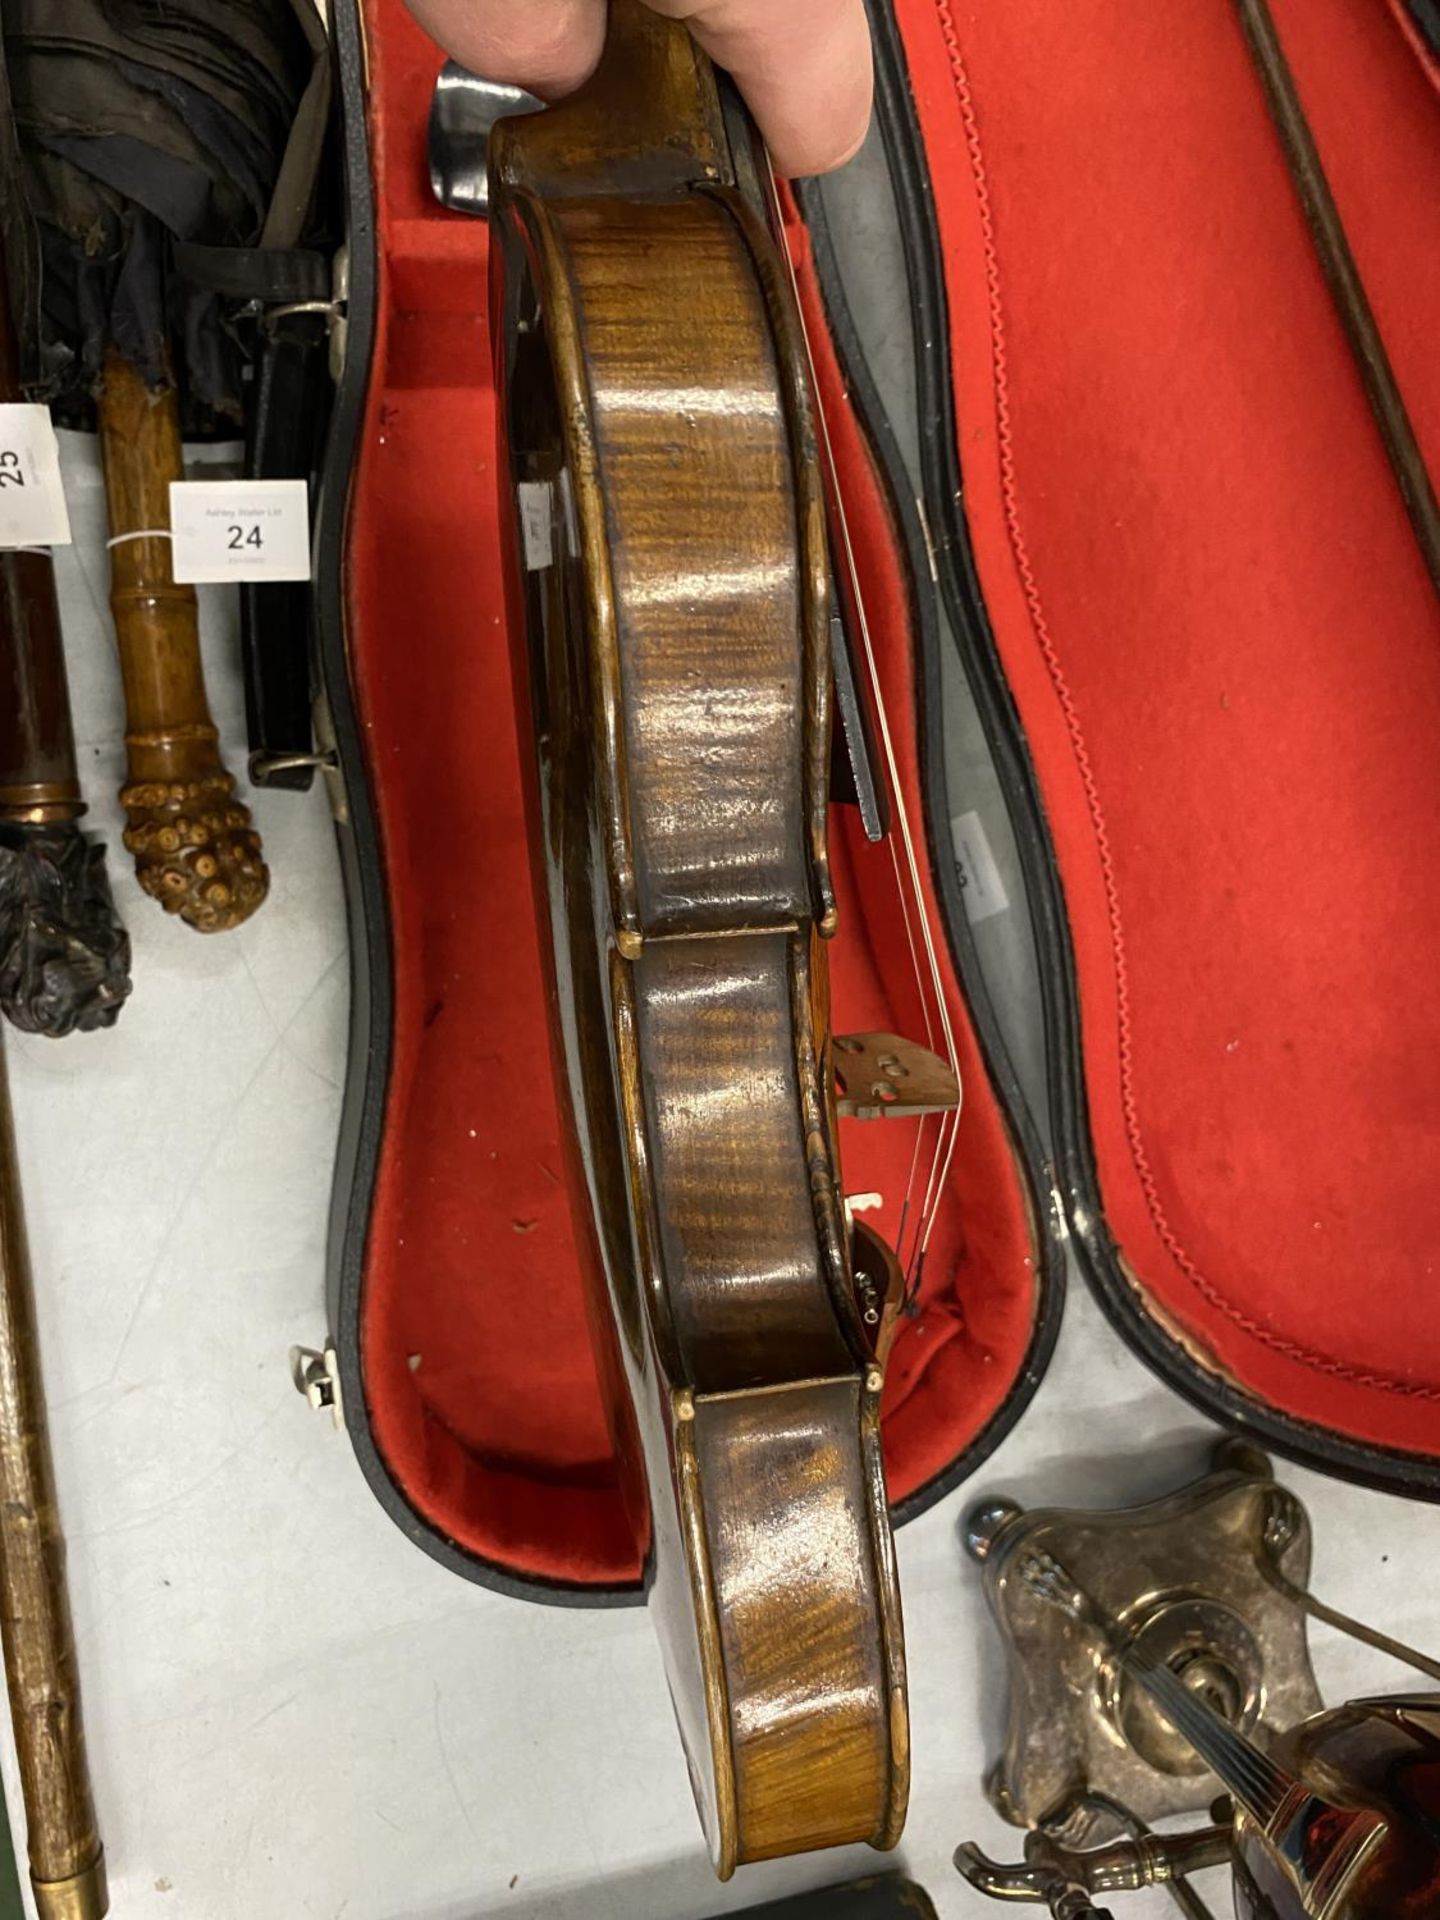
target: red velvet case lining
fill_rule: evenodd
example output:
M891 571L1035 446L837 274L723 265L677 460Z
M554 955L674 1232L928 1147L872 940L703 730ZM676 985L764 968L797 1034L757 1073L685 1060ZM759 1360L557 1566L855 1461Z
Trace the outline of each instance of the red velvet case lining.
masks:
M361 1302L362 1359L369 1416L380 1453L413 1507L463 1548L522 1575L589 1584L633 1582L641 1570L626 1526L588 1339L563 1173L519 775L499 558L484 224L438 210L426 182L423 129L440 56L393 0L367 5L372 154L381 264L378 336L347 537L347 646L377 814L392 918L395 1046ZM891 1366L884 1432L892 1499L923 1489L975 1440L1014 1386L1034 1331L1037 1288L1024 1190L953 981L949 999L967 1095L954 1175L927 1266L921 1312L899 1335ZM868 847L842 812L832 846L843 927L831 951L836 1027L923 1032L888 851ZM854 518L910 811L922 820L904 593L878 491L838 408ZM846 1189L886 1195L879 1226L893 1230L914 1136L909 1124L842 1125Z
M1440 1320L1434 1306L1440 1223L1440 616L1310 245L1232 5L1148 6L1129 0L898 0L946 251L967 513L994 631L1033 757L1063 882L1078 971L1088 1106L1106 1220L1151 1312L1207 1364L1281 1411L1385 1448L1440 1453ZM1440 472L1440 100L1385 0L1272 0L1431 472Z

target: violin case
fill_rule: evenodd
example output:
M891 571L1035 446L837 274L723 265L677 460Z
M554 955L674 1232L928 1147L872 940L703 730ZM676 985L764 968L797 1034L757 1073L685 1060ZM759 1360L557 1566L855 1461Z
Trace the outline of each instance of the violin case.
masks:
M890 1357L882 1428L893 1517L904 1523L970 1474L1020 1416L1052 1352L1070 1248L1118 1333L1197 1406L1307 1464L1426 1498L1440 1492L1440 987L1440 616L1318 264L1231 5L1140 9L1123 0L876 0L877 130L913 329L908 409L884 405L818 188L802 186L789 207L818 372L964 1084L963 1115L919 1291ZM442 210L428 185L425 123L441 56L395 0L333 6L348 223L346 333L315 532L318 646L353 936L353 1047L333 1206L330 1336L346 1426L371 1488L410 1538L466 1577L532 1600L603 1605L641 1598L645 1571L626 1514L587 1324L550 1049L504 610L485 220ZM1423 447L1440 464L1440 32L1422 0L1275 0L1275 11ZM964 903L951 823L976 805L946 752L950 689L963 684L998 780L989 837L1014 847L1046 1016L1046 1097L1031 1110L1006 1049ZM835 1028L923 1036L923 1012L891 857L837 804L831 838L841 924L831 952ZM869 1223L894 1233L914 1140L910 1124L841 1122L845 1190L884 1197Z

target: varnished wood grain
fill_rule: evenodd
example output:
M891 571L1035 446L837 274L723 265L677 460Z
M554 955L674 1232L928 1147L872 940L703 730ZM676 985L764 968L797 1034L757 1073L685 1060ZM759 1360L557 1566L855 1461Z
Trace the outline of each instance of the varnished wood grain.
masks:
M863 1838L879 1839L891 1771L887 1676L881 1637L873 1629L877 1577L861 1448L861 1382L846 1378L717 1398L696 1397L695 1424L710 1565L725 1570L717 1616L723 1649L742 1857L751 1860Z
M65 1551L50 1453L32 1285L4 1059L0 1048L0 1628L24 1805L31 1876L41 1920L95 1920L106 1911L105 1873L86 1757L75 1649L64 1574Z
M644 1127L658 1212L660 1252L685 1381L702 1394L852 1371L854 1367L823 1269L798 1106L790 989L792 936L773 934L649 942L634 967Z
M6 550L0 554L0 815L9 821L58 822L77 820L85 810L79 789L52 561L46 554Z
M52 824L77 820L84 811L78 780L53 562L48 552L0 550L0 821ZM0 404L24 400L18 372L18 352L5 290L4 263L0 259Z
M632 1470L647 1490L653 1531L650 1596L703 1822L722 1875L742 1861L854 1840L893 1845L903 1821L909 1767L903 1652L877 1431L882 1373L864 1336L839 1204L824 939L833 924L822 831L828 720L824 531L808 397L786 290L761 224L738 205L712 81L682 31L622 2L594 89L534 120L505 122L491 153L504 452L530 518L529 541L513 540L509 573L525 729L534 739L538 901L551 931L557 1060L579 1146L578 1202L592 1213L606 1370L624 1375Z
M127 816L125 839L145 891L200 932L224 931L245 921L266 898L268 876L248 811L235 797L235 783L222 761L205 691L198 637L198 606L194 588L174 582L170 551L169 484L184 477L177 406L173 388L148 389L137 371L114 351L107 355L99 403L100 436L111 531L111 601L126 701L127 781L120 794Z
M750 263L723 208L692 194L675 204L565 203L556 212L587 365L598 482L604 494L621 662L621 685L641 931L646 934L791 922L811 911L803 832L803 733L798 562L789 440L763 305ZM681 259L708 297L699 325L677 326L675 283L665 268Z

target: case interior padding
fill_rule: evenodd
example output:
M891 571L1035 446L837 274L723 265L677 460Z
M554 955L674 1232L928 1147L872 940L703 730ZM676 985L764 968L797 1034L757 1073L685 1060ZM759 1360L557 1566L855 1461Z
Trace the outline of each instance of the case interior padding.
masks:
M898 13L934 188L946 266L965 513L997 648L1029 750L1067 909L1079 1003L1084 1104L1103 1220L1079 1218L1141 1317L1200 1368L1316 1435L1419 1459L1440 1453L1440 857L1440 614L1306 229L1232 4L1146 8L1127 0L898 0ZM1387 0L1272 0L1276 18L1431 473L1440 472L1440 96Z
M366 15L380 290L376 351L350 505L346 575L347 650L390 905L394 1012L391 1069L359 1307L364 1391L374 1442L403 1496L428 1525L486 1565L541 1582L600 1587L639 1579L587 1332L553 1078L503 615L485 225L436 207L425 168L425 121L440 55L394 0L375 0ZM891 1360L883 1423L891 1500L916 1503L997 1420L1034 1344L1039 1292L1028 1195L952 976L926 858L906 591L882 497L848 418L837 414L886 694L967 1092L960 1136L914 1319L906 1319ZM925 1034L889 849L866 845L848 809L836 810L832 849L843 924L830 952L836 1028ZM883 1193L887 1207L870 1221L893 1232L912 1157L915 1122L841 1123L845 1191Z

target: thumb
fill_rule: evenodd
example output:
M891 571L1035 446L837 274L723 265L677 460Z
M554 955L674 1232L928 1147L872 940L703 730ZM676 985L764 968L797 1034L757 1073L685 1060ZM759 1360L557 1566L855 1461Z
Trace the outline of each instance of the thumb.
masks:
M757 122L779 173L790 175L818 174L842 165L860 147L868 127L872 92L871 44L863 0L647 0L654 10L686 22L702 47L733 76Z
M606 0L407 0L411 12L428 33L461 65L489 80L517 86L543 97L561 96L579 86L596 67L604 43L607 13Z

